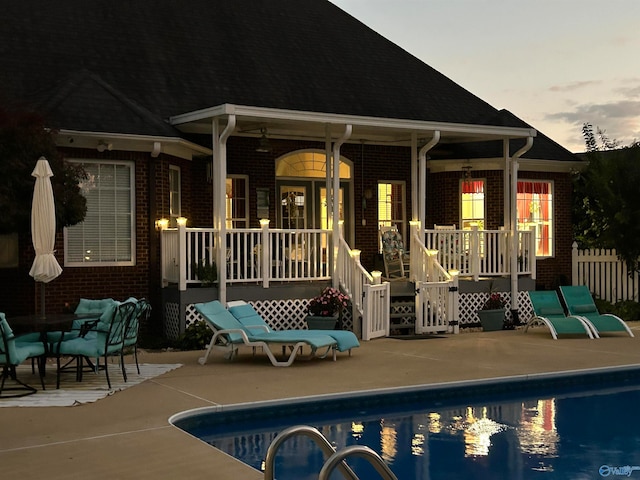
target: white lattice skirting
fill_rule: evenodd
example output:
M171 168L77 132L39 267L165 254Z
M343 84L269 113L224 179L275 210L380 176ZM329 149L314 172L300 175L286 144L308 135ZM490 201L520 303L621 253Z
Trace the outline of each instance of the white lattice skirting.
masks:
M310 299L289 299L287 300L274 300L250 302L258 313L262 316L272 329L276 330L295 329L305 329L306 325L307 307ZM179 310L177 304L167 304L165 307L165 333L169 339L177 339L180 334L180 327ZM194 323L201 320L201 317L195 309L192 303L186 306L185 319L185 329ZM350 308L345 308L342 313L342 324L344 329L348 330L352 330L353 326L353 320Z
M295 329L302 329L306 328L305 320L309 299L291 299L287 300L273 300L250 302L256 310L274 330ZM476 312L481 308L490 295L486 292L478 293L464 293L459 295L459 319L461 328L476 326L480 323ZM165 335L170 339L177 339L180 335L180 318L179 305L175 303L165 303ZM519 316L520 322L525 322L534 314L527 292L519 292ZM200 316L195 310L192 303L186 306L185 319L185 329L195 322L201 320ZM343 310L343 329L353 330L353 320L350 307ZM511 297L509 292L497 292L509 303ZM507 319L511 319L511 312L507 309Z
M478 293L464 293L459 295L459 303L460 327L470 326L474 326L480 322L477 313L488 299L490 294L486 292ZM533 314L533 309L526 291L518 291L519 319L522 324L529 320ZM509 305L511 301L511 296L510 292L492 292L499 293ZM511 312L508 308L506 316L507 320L511 320L512 317Z

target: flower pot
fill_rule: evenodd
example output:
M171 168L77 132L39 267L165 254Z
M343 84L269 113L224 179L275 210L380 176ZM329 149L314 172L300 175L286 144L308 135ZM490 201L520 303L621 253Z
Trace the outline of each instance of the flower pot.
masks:
M338 315L330 316L318 316L308 315L306 318L307 325L310 330L335 330L338 320Z
M502 330L504 325L505 315L504 309L495 309L493 310L479 310L477 313L480 319L481 324L484 331L495 331Z

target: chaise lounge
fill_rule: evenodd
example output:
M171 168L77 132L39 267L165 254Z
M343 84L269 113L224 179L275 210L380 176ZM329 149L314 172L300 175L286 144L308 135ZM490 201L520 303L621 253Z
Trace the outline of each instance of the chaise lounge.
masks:
M534 314L530 320L526 324L524 331L526 333L529 327L539 324L543 324L548 326L553 339L557 339L559 334L586 334L593 340L594 334L586 321L580 317L572 316L566 316L561 303L555 291L529 291L528 294L534 310ZM595 338L598 336L596 331Z
M593 332L597 335L604 332L627 332L632 338L634 336L631 330L623 320L617 316L612 314L600 314L598 310L587 286L582 285L580 286L561 286L560 289L569 313L572 315L582 318L589 325Z
M228 308L231 314L247 328L254 329L258 331L275 332L256 311L253 306L243 301L237 301L228 303ZM344 330L286 330L289 332L304 332L305 335L327 335L335 339L337 343L336 349L341 352L348 351L350 354L352 349L360 346L358 339L353 332Z
M195 308L201 315L214 333L208 346L204 356L199 359L199 363L204 365L213 349L222 350L225 354L225 358L231 359L237 353L239 345L253 347L255 354L255 349L259 347L263 349L274 366L290 366L306 346L311 349L311 353L303 358L324 358L331 352L335 362L338 341L331 336L321 333L302 330L266 331L263 327L257 326L247 327L232 315L218 300L210 302L195 304ZM281 346L284 354L288 346L291 353L283 360L279 360L271 350L271 346Z

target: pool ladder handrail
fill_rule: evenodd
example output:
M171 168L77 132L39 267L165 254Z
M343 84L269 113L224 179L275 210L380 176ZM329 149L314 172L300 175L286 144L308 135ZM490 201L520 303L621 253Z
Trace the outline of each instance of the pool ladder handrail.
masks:
M264 480L275 480L275 459L277 451L282 443L289 438L298 435L307 436L317 444L328 458L325 462L319 474L319 480L326 480L335 468L339 469L345 478L349 480L359 480L359 478L347 464L344 459L351 455L356 455L366 459L376 470L384 480L398 480L397 478L379 455L369 447L356 445L348 447L338 451L331 445L324 435L314 427L303 425L298 425L283 430L270 445L266 454Z

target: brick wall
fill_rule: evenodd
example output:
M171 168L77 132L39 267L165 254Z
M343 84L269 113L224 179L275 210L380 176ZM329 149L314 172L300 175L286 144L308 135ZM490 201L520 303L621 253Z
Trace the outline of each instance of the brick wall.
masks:
M573 240L571 213L571 205L572 187L570 174L520 171L519 178L526 179L552 181L554 185L554 196L553 200L554 214L555 253L553 258L540 259L537 263L537 283L539 289L550 289L561 283L571 282L571 247ZM462 176L462 172L429 173L427 183L427 205L426 228L432 228L433 224L460 225L460 215L459 186ZM486 229L497 229L504 224L503 202L504 192L502 171L473 171L473 178L486 179L485 187Z
M168 165L180 165L182 184L182 214L189 219L189 226L208 227L212 225L212 184L206 181L209 158L198 158L188 161L162 154L154 160L148 153L69 149L65 152L69 158L88 158L130 160L136 163L136 265L132 267L65 267L62 276L46 286L47 309L52 313L62 311L66 303L73 304L82 296L92 298L112 297L121 300L129 296L146 297L152 301L155 313L159 312L160 279L159 234L154 227L155 219L169 216L168 193ZM355 234L355 246L362 251L361 259L367 269L380 268L376 263L378 248L377 215L377 180L404 181L406 185L406 221L411 219L411 192L410 149L401 147L352 144L344 144L340 152L353 163L353 222ZM270 140L273 150L268 153L255 152L257 139L233 137L228 142L228 173L249 175L250 227L259 227L256 211L256 188L268 188L270 193L270 218L274 227L276 217L275 160L284 154L301 149L324 150L324 142ZM568 174L549 174L521 172L521 178L554 180L555 257L538 262L538 285L549 289L571 273L571 182ZM28 274L34 255L29 235L20 237L21 256L19 268L0 270L2 311L12 314L32 313L39 293ZM428 173L427 184L427 227L437 224L459 224L459 186L462 172ZM474 178L485 178L487 183L487 229L497 228L503 224L503 192L502 173L497 171L473 171ZM63 235L59 231L56 241L57 259L63 264ZM362 203L363 191L371 189L372 196L364 209Z

